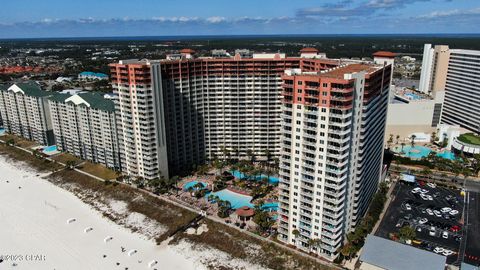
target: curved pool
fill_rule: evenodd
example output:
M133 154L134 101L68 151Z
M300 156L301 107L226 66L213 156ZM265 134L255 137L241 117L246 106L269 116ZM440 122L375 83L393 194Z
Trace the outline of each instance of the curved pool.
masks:
M203 182L195 181L189 181L191 182L187 182L183 187L183 190L186 191L190 188L190 187L195 189L195 187L194 186L199 183L203 186L202 190L203 189L207 187L207 184Z
M233 170L231 171L230 171L235 178L242 179L254 179L255 181L259 181L263 179L268 178L268 182L271 184L278 184L280 178L272 176L268 176L263 174L255 176L255 177L247 175L237 170Z
M408 146L404 146L402 152L402 147L400 146L396 146L393 150L394 152L402 155L403 156L411 158L418 159L425 157L427 157L432 150L428 147L422 146L413 146L415 147ZM453 160L456 158L453 152L447 150L436 154L439 157L451 160Z
M270 203L266 203L262 205L261 209L267 211L271 212L274 211L276 212L278 210L279 204L278 202L272 202Z
M219 191L208 194L207 197L211 195L217 196L222 200L231 202L231 206L234 210L235 209L245 206L253 208L255 206L249 201L253 200L251 196L245 195L231 191L227 189L224 189Z

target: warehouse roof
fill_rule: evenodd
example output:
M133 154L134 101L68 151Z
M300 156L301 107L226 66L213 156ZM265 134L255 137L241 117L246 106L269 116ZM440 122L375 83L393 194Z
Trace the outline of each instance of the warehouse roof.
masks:
M368 235L359 261L384 269L395 270L434 270L445 269L446 257L410 246L372 235Z

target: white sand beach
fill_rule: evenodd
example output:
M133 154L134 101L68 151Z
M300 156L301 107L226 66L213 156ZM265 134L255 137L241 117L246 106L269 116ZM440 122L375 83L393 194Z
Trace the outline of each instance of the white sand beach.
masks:
M152 241L137 233L133 233L127 229L105 218L72 194L52 184L34 173L23 168L16 163L8 162L0 155L0 256L4 256L0 265L0 269L158 269L207 269L198 261L196 256L189 256L178 247L164 246L158 246ZM16 255L16 260L12 261L7 255ZM156 265L148 265L154 261L158 261Z

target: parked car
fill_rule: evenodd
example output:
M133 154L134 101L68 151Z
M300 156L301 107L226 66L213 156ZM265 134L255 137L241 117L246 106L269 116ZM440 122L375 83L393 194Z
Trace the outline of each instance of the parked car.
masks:
M404 216L405 221L406 220L410 220L412 217L412 215L410 214L408 214Z
M419 224L424 224L428 222L428 219L427 218L423 218L419 220Z
M442 254L445 256L449 256L453 254L454 252L450 250L444 250Z
M451 215L456 215L460 212L457 210L452 210L448 213Z
M455 232L456 232L460 231L460 227L457 225L453 225L450 229L450 231Z
M426 185L431 188L436 188L436 185L433 183L427 183Z
M441 209L442 214L443 213L447 213L453 210L451 209L453 208L445 207Z
M436 231L435 227L431 226L433 227L430 227L429 234L431 236L435 236L436 235Z
M448 239L448 232L447 231L443 231L442 236L443 237L441 238Z
M437 210L434 210L433 213L434 213L436 217L442 217L441 212Z
M444 248L440 247L436 247L433 251L438 254L442 253L446 250Z
M429 208L428 208L425 210L428 215L433 215L434 214L432 210Z
M417 193L422 189L418 187L415 188L410 191L413 193Z
M407 210L411 210L412 209L410 205L411 204L406 203L408 204L405 204L405 209Z

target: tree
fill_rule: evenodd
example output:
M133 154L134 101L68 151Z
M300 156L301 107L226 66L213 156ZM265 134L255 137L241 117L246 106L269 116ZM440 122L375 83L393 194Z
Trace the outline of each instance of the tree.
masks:
M309 239L308 243L312 252L313 249L314 248L318 249L321 245L321 240L317 238L313 238Z
M76 162L72 160L68 160L67 162L66 160L66 166L69 170L73 170L75 168Z
M396 144L398 144L399 143L400 135L396 135Z
M298 238L300 234L299 230L295 229L292 231L292 235L293 234L295 238Z
M260 209L261 210L255 210L255 214L253 218L253 220L257 225L257 229L258 229L260 233L264 233L271 229L271 227L274 223L274 222L266 212Z
M415 146L415 142L416 136L414 133L413 136L412 134L410 138L411 140L411 145L413 149Z
M10 146L14 146L15 144L15 140L13 139L8 139L6 142L7 145Z
M221 218L225 218L229 216L230 214L231 207L231 203L229 201L225 200L226 201L220 200L218 200L217 203L219 207L218 210L217 215Z
M403 226L399 231L399 236L401 239L408 240L415 239L416 236L415 229L409 226Z
M247 155L249 159L252 164L255 162L255 154L253 150L249 149L246 150L246 155Z
M404 153L404 146L406 145L405 142L402 142L401 145L401 152Z
M387 142L388 149L389 148L391 148L391 146L393 143L393 136L395 135L391 134L390 133L389 138Z
M434 144L438 139L437 135L435 131L434 130L431 134L431 143Z
M170 183L174 186L171 187L174 187L176 191L176 195L178 196L178 189L179 191L178 185L178 181L180 180L179 176L174 176L170 179Z

